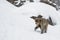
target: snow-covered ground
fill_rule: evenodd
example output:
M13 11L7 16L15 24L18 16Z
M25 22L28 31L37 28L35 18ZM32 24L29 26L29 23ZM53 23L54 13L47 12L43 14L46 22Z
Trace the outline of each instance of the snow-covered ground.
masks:
M55 8L49 5L42 3L36 2L32 3L26 2L25 5L22 6L18 8L8 2L4 0L0 0L0 40L60 40L60 11L56 11ZM54 23L55 21L56 25L54 26L49 25L48 28L48 32L43 34L40 34L40 30L39 29L36 31L34 31L35 23L34 25L34 20L33 20L29 17L34 16L40 15L38 14L43 15L44 18L48 18L50 15Z

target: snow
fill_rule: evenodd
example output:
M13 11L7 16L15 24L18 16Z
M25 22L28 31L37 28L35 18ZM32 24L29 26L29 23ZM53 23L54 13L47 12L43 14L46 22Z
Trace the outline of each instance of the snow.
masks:
M18 8L8 2L4 0L1 0L0 3L0 40L60 40L60 11L56 11L55 8L49 5L43 3L35 2L31 3L27 1L28 2L24 3L26 4ZM43 17L47 19L50 15L54 23L55 21L56 25L54 26L49 25L48 28L48 32L43 34L40 33L40 29L39 29L36 31L34 31L34 29L35 25L34 20L33 20L29 17L34 16L40 15L38 14L43 15Z

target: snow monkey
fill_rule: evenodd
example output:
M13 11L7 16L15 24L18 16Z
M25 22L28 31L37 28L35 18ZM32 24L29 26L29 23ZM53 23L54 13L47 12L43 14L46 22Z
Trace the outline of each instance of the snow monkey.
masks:
M36 31L37 28L40 28L41 30L41 34L48 32L47 31L48 24L48 20L44 18L43 19L41 15L37 16L39 17L32 16L31 18L35 20L35 22L36 26L34 30Z

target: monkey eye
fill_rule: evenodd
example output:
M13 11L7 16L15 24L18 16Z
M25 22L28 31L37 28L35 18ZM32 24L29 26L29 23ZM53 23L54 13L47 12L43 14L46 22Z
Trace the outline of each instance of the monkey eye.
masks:
M35 22L38 22L38 20L35 20Z
M40 19L39 21L41 21Z

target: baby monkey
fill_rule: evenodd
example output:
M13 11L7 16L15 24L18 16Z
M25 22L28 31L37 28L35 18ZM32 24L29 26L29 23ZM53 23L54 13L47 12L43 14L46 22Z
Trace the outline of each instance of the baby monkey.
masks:
M48 24L49 24L48 20L44 18L43 19L41 15L38 15L38 17L34 16L30 17L35 20L35 22L36 26L34 30L36 31L37 28L40 28L41 30L41 34L46 33L47 33Z

